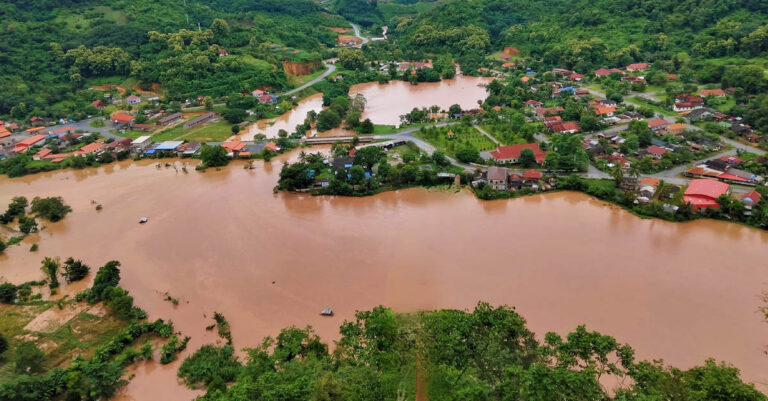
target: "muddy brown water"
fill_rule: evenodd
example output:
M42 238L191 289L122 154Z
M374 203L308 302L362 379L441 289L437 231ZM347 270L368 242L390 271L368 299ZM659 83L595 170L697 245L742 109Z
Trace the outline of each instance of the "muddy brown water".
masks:
M409 112L414 108L428 107L436 104L446 111L452 104L459 104L465 109L478 108L477 101L486 97L486 88L480 85L489 82L487 78L458 75L456 78L439 82L421 83L415 85L402 81L391 81L386 84L379 84L374 82L354 85L350 88L350 95L363 94L368 102L362 119L370 118L374 124L401 125L399 116ZM290 133L295 131L296 126L303 123L309 110L322 111L322 94L315 94L300 101L297 107L276 118L260 120L250 126L248 130L240 136L242 140L251 140L257 134L263 134L270 138L276 137L281 128ZM320 136L335 136L350 135L350 132L340 129L335 129L318 134ZM314 129L309 135L317 134Z
M60 222L47 225L39 236L40 250L29 253L29 241L0 255L0 280L19 282L41 278L40 261L45 256L76 256L95 268L114 258L122 262L122 284L153 317L170 318L183 333L192 337L189 350L217 340L214 333L205 331L214 311L222 312L231 323L236 348L254 346L286 326L312 326L329 343L338 338L338 326L357 311L383 304L402 312L440 308L472 308L479 300L515 306L539 336L550 330L565 334L581 323L632 345L641 359L659 359L686 369L710 357L730 362L742 370L743 379L764 384L768 378L768 358L763 353L768 342L768 326L758 312L761 292L768 288L768 272L765 261L768 233L738 225L705 220L681 224L642 219L579 193L563 192L505 201L482 202L467 192L455 193L412 189L363 198L317 197L272 192L284 155L268 163L256 162L253 171L236 162L218 171L181 173L146 162L121 162L95 169L58 171L14 179L0 178L0 205L7 204L12 196L62 196L75 211ZM161 366L151 362L137 365L132 371L137 376L121 393L121 400L190 399L197 393L174 384L177 365ZM327 319L318 315L323 308L333 308L337 316ZM166 292L181 301L177 307L163 300ZM136 223L142 215L150 219L146 225ZM91 200L104 206L96 212Z

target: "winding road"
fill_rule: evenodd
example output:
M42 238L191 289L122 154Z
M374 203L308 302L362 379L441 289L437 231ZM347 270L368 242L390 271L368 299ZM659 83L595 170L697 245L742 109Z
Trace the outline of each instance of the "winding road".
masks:
M365 37L361 36L359 26L355 24L350 22L350 24L352 27L354 31L354 35L362 41L361 45L369 42L369 39Z
M326 70L322 74L308 82L296 88L277 95L278 97L283 96L288 96L292 95L317 83L321 81L336 70L336 66L332 64L325 64Z

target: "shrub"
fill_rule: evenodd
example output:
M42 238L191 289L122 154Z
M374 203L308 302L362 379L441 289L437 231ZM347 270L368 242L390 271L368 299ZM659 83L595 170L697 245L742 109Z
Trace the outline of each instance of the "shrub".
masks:
M45 198L35 197L32 201L31 211L37 214L37 216L45 218L53 222L59 221L72 211L71 207L70 207L64 203L62 197L51 197Z
M27 341L20 344L15 350L14 357L15 370L17 374L30 373L37 373L41 372L43 368L42 365L46 355L37 347L35 343Z

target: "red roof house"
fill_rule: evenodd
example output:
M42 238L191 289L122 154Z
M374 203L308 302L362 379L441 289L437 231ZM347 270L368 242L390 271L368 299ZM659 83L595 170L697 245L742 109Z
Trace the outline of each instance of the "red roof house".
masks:
M762 196L761 194L754 190L751 191L743 195L740 199L745 203L749 205L753 205L757 203L761 200Z
M648 69L648 64L646 63L635 63L631 64L626 67L627 71L644 71Z
M693 179L685 190L683 200L693 206L694 210L699 210L703 208L718 208L721 206L717 203L716 199L720 196L727 193L729 189L729 185L723 182L711 179Z
M23 153L27 151L30 147L35 145L45 140L47 135L41 134L37 134L23 140L17 143L13 149L13 152L18 153Z
M537 163L541 164L544 160L546 156L545 152L539 148L537 143L528 143L530 144L515 145L501 146L496 150L490 152L491 156L498 162L503 163L517 163L521 152L524 149L531 149L533 152L536 159Z
M539 108L544 106L545 105L541 102L531 99L532 100L527 100L524 104L525 106L533 108Z
M669 124L666 120L660 119L653 119L647 121L648 126L654 131L666 128Z
M704 90L700 90L698 94L702 97L712 96L715 97L722 97L726 96L726 94L724 90L720 89L706 89Z
M670 151L666 149L659 146L653 145L651 145L645 150L652 155L657 158L661 158L663 154L664 154Z
M574 122L566 122L561 124L557 124L552 127L553 130L559 133L576 133L580 129L578 124Z
M541 179L542 175L543 174L539 171L535 170L528 170L523 173L523 179L526 180L536 180Z
M224 148L231 152L238 152L242 150L246 145L246 143L241 141L234 141L230 142L226 142L221 145Z
M80 156L85 155L96 152L104 146L102 143L98 142L93 142L89 144L87 144L76 151L75 150L74 154Z

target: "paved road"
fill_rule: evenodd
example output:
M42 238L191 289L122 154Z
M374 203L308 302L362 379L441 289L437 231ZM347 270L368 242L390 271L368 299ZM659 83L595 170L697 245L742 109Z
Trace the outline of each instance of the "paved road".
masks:
M326 71L314 79L296 88L278 95L276 96L288 96L292 95L317 83L321 81L336 70L336 66L332 64L325 64Z
M57 125L50 127L43 131L45 133L49 133L61 127L70 126L77 130L81 130L85 132L95 132L107 138L116 139L114 140L125 139L123 137L113 134L109 131L116 129L113 123L106 119L104 119L105 123L104 127L99 128L89 127L91 122L103 118L99 117L92 118L70 123Z
M354 31L354 35L362 41L361 45L369 42L369 39L365 37L361 36L359 26L355 24L350 22L350 24L352 27Z

